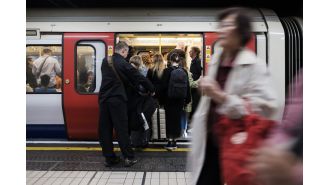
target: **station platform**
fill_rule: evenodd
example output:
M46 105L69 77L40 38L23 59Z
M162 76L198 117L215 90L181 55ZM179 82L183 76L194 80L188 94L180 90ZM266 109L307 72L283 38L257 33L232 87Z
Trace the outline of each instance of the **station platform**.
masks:
M109 167L104 167L104 159L98 142L61 142L47 141L43 142L37 141L27 141L26 148L26 161L27 177L26 175L27 184L116 184L129 185L127 184L142 185L162 184L173 185L189 185L190 172L187 172L186 165L187 155L190 150L190 143L185 141L183 142L178 142L178 149L172 151L168 151L162 148L167 142L157 142L149 143L149 147L142 150L135 151L135 155L138 163L130 167L124 167L123 162ZM118 145L115 143L115 151L118 156L121 156Z

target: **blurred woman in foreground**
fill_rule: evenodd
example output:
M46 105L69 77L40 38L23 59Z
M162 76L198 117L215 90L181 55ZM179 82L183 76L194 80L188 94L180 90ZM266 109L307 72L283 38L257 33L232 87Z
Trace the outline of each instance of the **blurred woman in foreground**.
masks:
M269 76L265 61L260 61L253 52L244 47L250 39L251 31L250 19L247 15L245 9L239 8L231 8L222 11L218 18L220 24L219 29L219 41L215 46L212 60L208 65L207 76L200 80L198 88L202 91L203 95L200 101L192 120L193 133L192 142L192 153L188 162L192 171L192 184L222 185L226 182L223 182L221 164L219 160L219 150L220 146L215 133L212 128L223 115L231 119L239 119L249 113L246 107L247 103L251 107L251 111L269 119L276 109L276 100L269 82Z

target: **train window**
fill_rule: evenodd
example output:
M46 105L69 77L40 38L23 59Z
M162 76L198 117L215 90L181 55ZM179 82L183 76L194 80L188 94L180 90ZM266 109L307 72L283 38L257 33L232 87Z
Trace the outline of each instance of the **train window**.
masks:
M186 53L187 62L187 66L189 69L192 58L190 58L189 53L191 47L196 46L200 48L203 52L203 35L198 33L121 33L116 35L116 41L126 41L129 45L133 47L135 52L132 54L143 55L150 55L151 58L154 53L159 53L163 55L166 61L166 54L180 45L182 46ZM202 52L200 56L203 56ZM203 60L203 57L200 58Z
M58 45L28 45L26 48L26 93L40 93L45 94L54 93L58 93L62 92L62 46Z
M77 81L76 86L76 90L80 93L84 93L82 94L89 93L93 93L95 89L95 59L96 51L95 49L92 45L80 44L78 45L77 46L76 67L76 77Z
M94 94L99 92L101 81L101 66L103 58L106 56L106 48L104 42L100 41L80 41L76 46L76 74L75 85L76 91L80 94Z

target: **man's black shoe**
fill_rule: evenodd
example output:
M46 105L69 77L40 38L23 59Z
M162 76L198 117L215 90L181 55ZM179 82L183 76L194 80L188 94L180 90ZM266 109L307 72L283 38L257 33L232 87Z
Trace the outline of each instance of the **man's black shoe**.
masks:
M137 164L137 160L135 159L130 159L126 158L124 161L124 165L125 167L129 167L135 164L136 162Z
M105 166L108 167L112 166L119 163L120 161L120 157L116 156L117 157L107 157L105 162Z

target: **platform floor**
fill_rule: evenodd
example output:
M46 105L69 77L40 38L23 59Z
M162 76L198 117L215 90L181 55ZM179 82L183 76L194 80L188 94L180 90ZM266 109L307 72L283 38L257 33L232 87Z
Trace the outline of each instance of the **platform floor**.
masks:
M190 177L191 176L190 172L142 172L120 171L122 172L114 171L33 171L27 170L27 185L189 185Z
M41 144L30 144L26 145L26 166L27 174L26 178L27 184L68 184L72 185L77 184L81 185L88 184L102 185L100 184L133 185L189 185L190 173L186 169L186 162L188 153L190 149L186 142L180 145L178 149L171 152L162 148L163 144L157 145L153 145L141 151L136 151L135 154L138 163L130 167L124 167L123 162L110 167L104 167L104 158L102 155L101 149L98 144L49 144L45 143ZM118 146L115 146L116 155L121 156Z
M136 152L135 156L138 161L139 162L130 167L124 167L123 162L113 166L109 167L104 167L104 158L102 155L101 151L27 151L26 170L44 170L48 171L52 170L61 171L76 171L74 170L83 171L142 171L173 172L186 172L186 162L187 152ZM116 154L120 157L120 152Z

